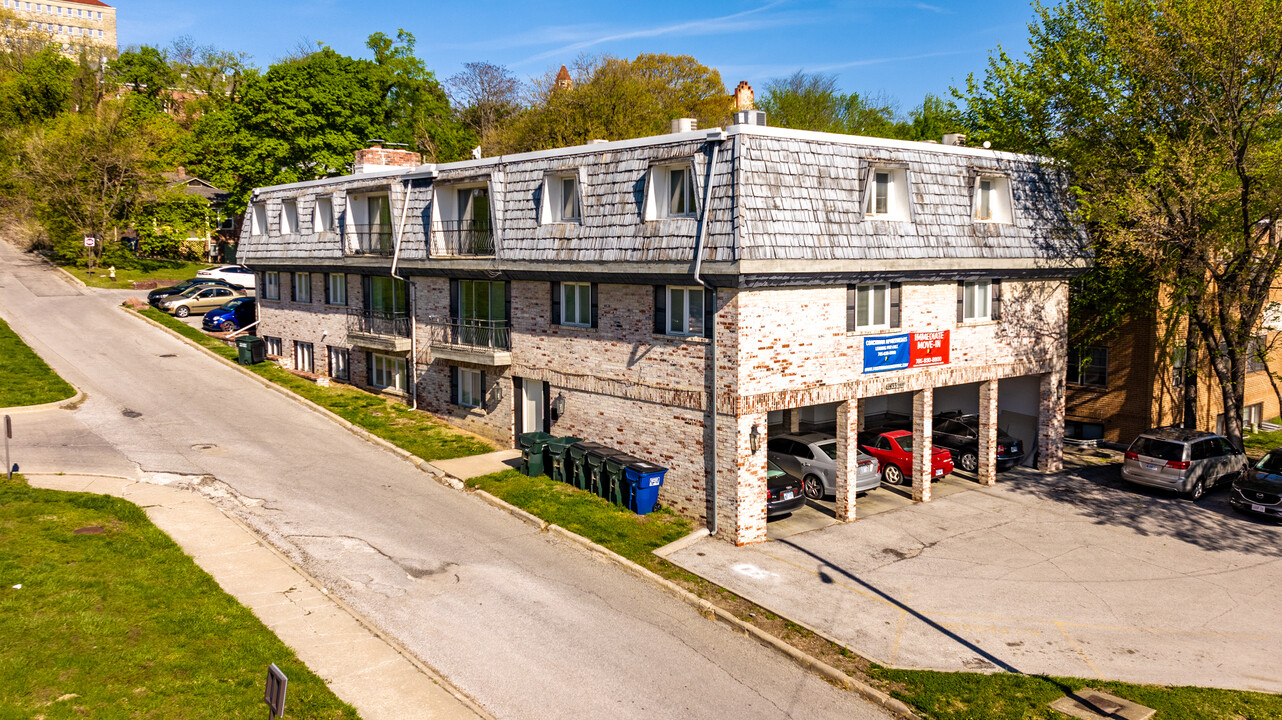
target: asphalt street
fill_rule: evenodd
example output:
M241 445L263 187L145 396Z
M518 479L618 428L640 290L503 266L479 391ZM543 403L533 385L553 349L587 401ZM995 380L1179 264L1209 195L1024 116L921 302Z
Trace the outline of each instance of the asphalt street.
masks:
M538 531L474 498L442 486L416 468L118 308L122 293L81 289L41 262L0 241L0 314L62 375L88 394L77 410L15 417L15 460L30 472L102 472L140 478L158 473L183 476L188 486L217 501L465 693L499 718L689 718L875 718L886 714L850 693L837 689L777 654L698 615L694 609L568 542Z

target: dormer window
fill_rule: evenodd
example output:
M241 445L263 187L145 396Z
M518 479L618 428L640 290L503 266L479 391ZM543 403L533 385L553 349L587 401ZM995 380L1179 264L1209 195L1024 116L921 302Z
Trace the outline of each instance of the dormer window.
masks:
M297 202L293 200L287 200L282 202L282 211L280 221L280 234L284 235L291 234L298 232L298 219Z
M313 232L327 232L332 230L334 224L332 199L328 197L320 197L316 199L313 211Z
M545 179L545 199L542 209L542 222L558 223L581 222L581 209L578 177L574 175L553 175Z
M999 223L1012 223L1010 184L1008 178L1000 176L981 176L976 179L975 191L974 218L977 222Z
M873 167L870 172L869 181L865 201L865 213L870 219L902 221L910 219L909 206L908 177L906 168L884 167Z
M251 215L250 219L251 229L251 235L256 236L260 236L266 234L267 220L266 206L261 203L251 204Z
M648 187L646 219L694 217L697 212L692 166L687 163L676 165L668 165L651 167Z

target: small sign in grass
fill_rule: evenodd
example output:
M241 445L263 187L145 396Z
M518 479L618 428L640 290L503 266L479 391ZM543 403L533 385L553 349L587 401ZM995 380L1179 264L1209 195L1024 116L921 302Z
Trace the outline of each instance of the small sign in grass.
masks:
M64 400L75 395L75 389L52 370L10 327L4 320L0 318L0 408L36 405Z

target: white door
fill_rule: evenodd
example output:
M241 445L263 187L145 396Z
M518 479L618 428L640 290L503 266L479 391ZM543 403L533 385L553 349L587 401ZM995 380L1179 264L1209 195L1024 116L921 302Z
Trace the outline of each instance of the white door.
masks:
M543 400L544 390L544 382L526 379L522 384L522 400L523 404L522 411L523 425L522 432L533 432L542 431L544 427L544 404Z

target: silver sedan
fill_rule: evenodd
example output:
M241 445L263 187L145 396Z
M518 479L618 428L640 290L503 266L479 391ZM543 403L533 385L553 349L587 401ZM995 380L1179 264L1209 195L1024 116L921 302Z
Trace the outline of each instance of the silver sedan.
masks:
M803 492L808 498L819 499L836 493L836 438L820 433L790 434L773 437L768 441L768 459L789 475L803 481ZM854 492L865 492L879 487L881 479L877 460L859 450L857 454L857 462L854 484Z

